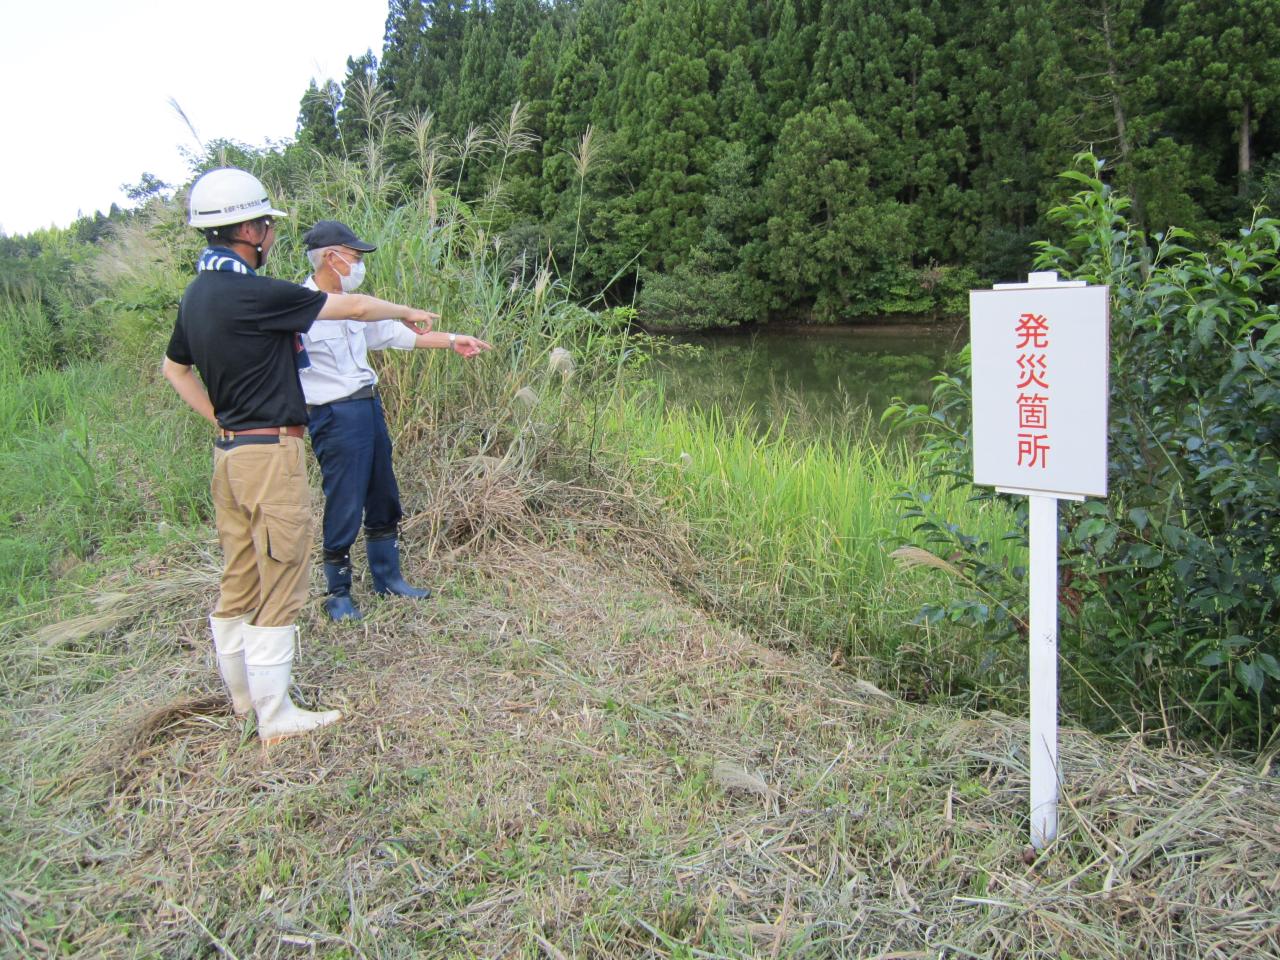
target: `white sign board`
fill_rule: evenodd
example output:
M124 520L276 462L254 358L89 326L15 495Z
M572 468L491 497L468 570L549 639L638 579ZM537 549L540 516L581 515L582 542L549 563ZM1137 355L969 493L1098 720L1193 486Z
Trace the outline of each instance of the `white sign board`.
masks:
M1058 496L1105 496L1107 491L1107 459L1109 287L1062 283L1055 287L1018 284L970 292L973 416L974 483Z

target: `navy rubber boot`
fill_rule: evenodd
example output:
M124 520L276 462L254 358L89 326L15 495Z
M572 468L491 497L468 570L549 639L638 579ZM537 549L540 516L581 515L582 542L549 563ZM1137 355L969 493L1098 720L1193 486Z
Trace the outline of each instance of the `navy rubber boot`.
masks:
M401 573L398 540L393 536L388 538L372 539L366 538L366 548L369 566L372 575L375 592L382 595L388 594L420 599L429 597L432 592L428 589L413 587L404 580Z
M350 592L352 581L352 573L349 555L343 555L340 559L332 560L326 555L324 569L327 585L327 594L323 602L323 607L328 616L335 621L362 619L362 615L351 599Z

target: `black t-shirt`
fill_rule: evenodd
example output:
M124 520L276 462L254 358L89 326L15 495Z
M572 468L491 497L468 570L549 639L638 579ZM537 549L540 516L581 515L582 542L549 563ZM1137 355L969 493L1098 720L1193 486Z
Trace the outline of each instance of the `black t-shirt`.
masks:
M281 280L229 271L205 270L189 284L179 306L177 322L165 354L176 363L198 368L221 426L229 431L307 423L308 416L296 368L297 334L308 330L325 303L326 294Z

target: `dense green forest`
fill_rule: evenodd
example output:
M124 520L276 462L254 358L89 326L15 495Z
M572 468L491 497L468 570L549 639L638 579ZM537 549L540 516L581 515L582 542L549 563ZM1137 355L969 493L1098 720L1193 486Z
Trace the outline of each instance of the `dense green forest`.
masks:
M961 313L967 287L1024 273L1031 261L1030 241L1049 235L1054 178L1082 148L1108 158L1116 186L1134 199L1134 220L1149 232L1175 225L1206 235L1228 230L1280 191L1280 0L1015 0L1004 2L809 0L391 0L383 51L350 58L345 79L312 86L302 98L298 142L334 157L359 155L366 145L370 98L390 103L440 165L426 172L481 196L488 181L503 183L493 229L530 258L552 256L566 271L572 259L578 290L635 302L648 324L693 326L780 321L846 322L888 314ZM522 149L496 152L503 164L467 163L483 141L510 135L515 104ZM403 162L391 175L423 181L423 171Z

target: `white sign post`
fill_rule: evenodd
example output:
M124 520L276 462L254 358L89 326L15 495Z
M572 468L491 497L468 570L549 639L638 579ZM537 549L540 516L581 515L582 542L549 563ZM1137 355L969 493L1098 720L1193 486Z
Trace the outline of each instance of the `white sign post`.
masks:
M995 486L1000 493L1028 495L1030 556L1029 590L1030 748L1030 816L1032 845L1039 850L1057 837L1059 784L1057 650L1057 500L1107 496L1107 417L1109 362L1109 287L1059 281L1056 272L1032 273L1027 284L998 284L990 291L970 291L973 409L974 483Z

